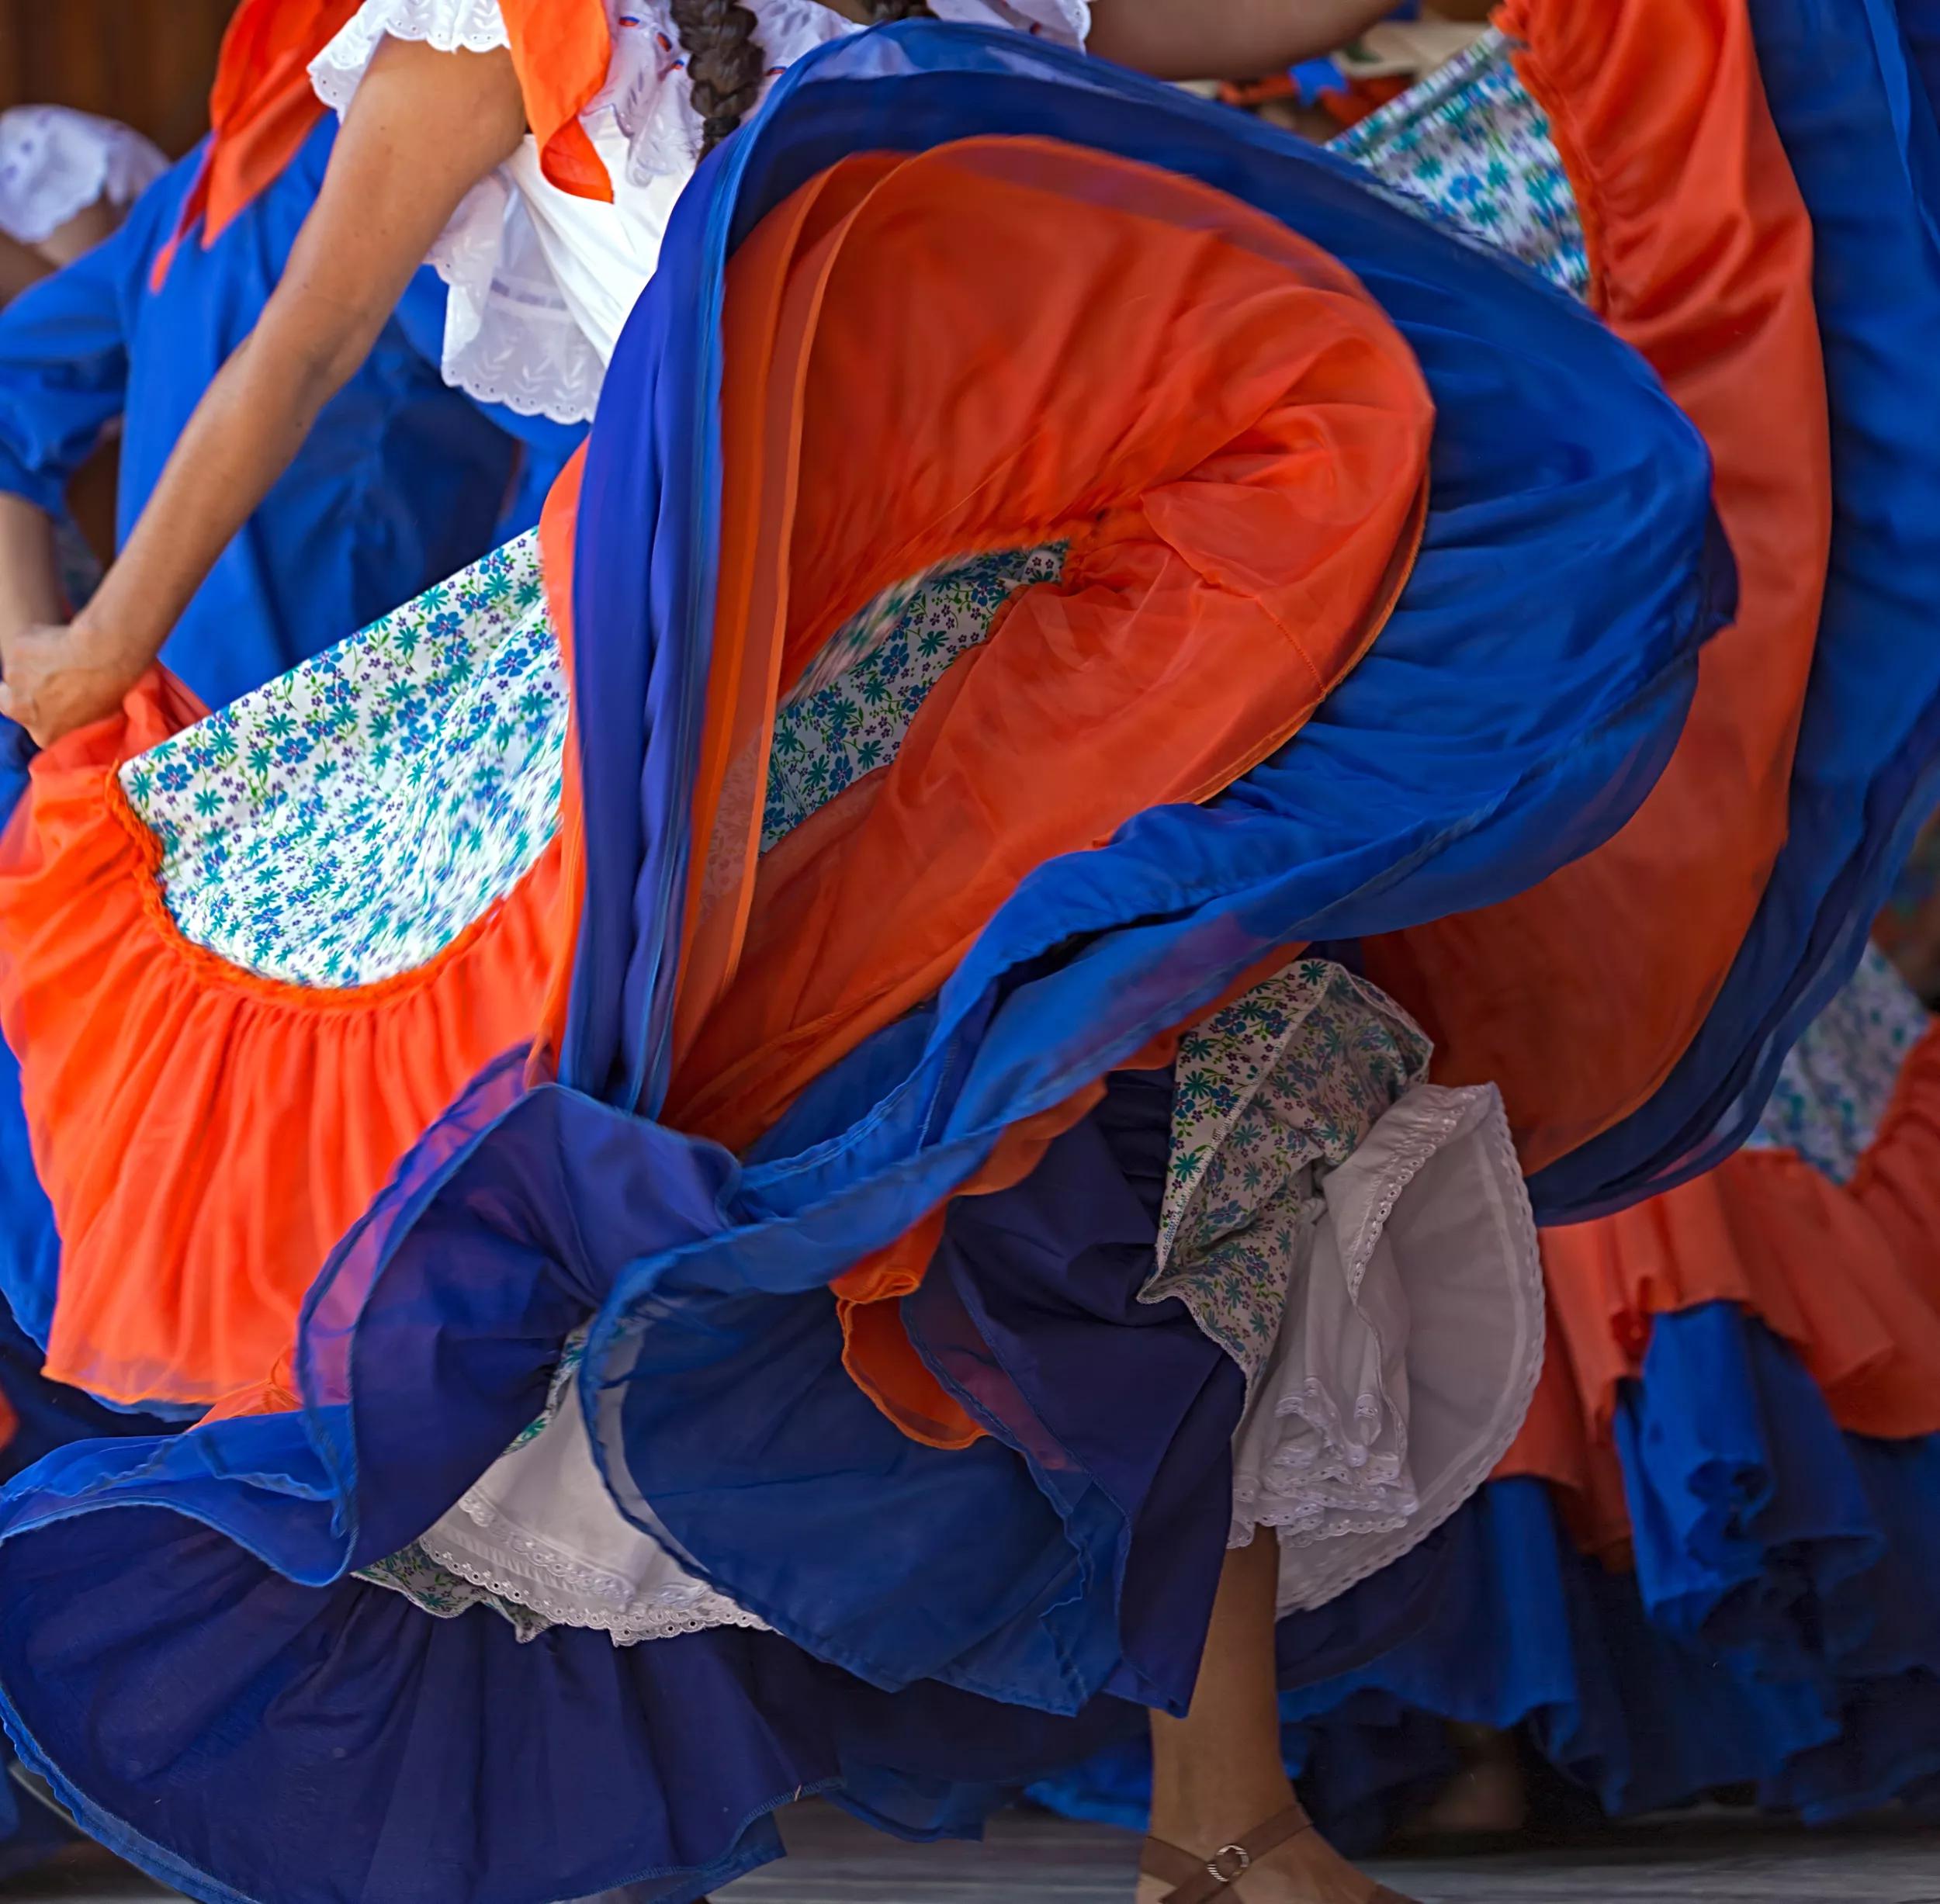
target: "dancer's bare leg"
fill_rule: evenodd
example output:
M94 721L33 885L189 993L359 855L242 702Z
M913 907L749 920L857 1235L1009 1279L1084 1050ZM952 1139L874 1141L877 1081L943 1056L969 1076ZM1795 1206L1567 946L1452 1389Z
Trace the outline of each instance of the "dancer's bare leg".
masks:
M1184 1721L1153 1715L1153 1835L1188 1852L1210 1857L1223 1847L1238 1842L1283 1810L1293 1796L1281 1757L1275 1681L1274 1635L1278 1563L1277 1537L1268 1530L1249 1547L1228 1553L1191 1712ZM1260 1860L1231 1893L1235 1904L1367 1904L1374 1882L1332 1851L1316 1832L1307 1831ZM1171 1887L1149 1877L1141 1878L1138 1904L1159 1904Z
M1515 1740L1507 1733L1479 1726L1454 1726L1449 1728L1451 1740L1461 1757L1461 1767L1432 1804L1409 1823L1405 1836L1498 1838L1522 1831L1527 1821L1529 1796Z

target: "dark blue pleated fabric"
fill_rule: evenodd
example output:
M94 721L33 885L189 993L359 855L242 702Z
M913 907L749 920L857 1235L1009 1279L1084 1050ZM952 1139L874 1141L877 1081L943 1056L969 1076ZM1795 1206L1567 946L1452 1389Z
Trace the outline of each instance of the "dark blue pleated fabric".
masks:
M639 1904L692 1898L777 1853L768 1814L796 1796L820 1791L883 1828L912 1837L968 1833L1025 1780L1142 1733L1145 1705L1184 1698L1225 1549L1239 1377L1176 1304L1138 1305L1151 1272L1172 1105L1169 1077L1115 1078L1103 1105L1023 1184L955 1212L937 1279L975 1301L979 1369L947 1302L926 1310L940 1363L972 1402L1007 1383L993 1419L1013 1424L1020 1401L1044 1411L1044 1460L1062 1459L1062 1432L1090 1470L1038 1477L1054 1529L1061 1515L1086 1537L1039 1538L1017 1504L1037 1489L986 1482L989 1517L943 1529L924 1496L951 1459L906 1442L830 1371L833 1345L747 1369L735 1423L709 1416L708 1432L758 1440L819 1395L844 1451L868 1431L885 1464L871 1519L825 1521L818 1447L793 1446L795 1491L716 1492L721 1515L773 1516L847 1618L861 1605L902 1632L909 1670L891 1691L775 1636L723 1630L621 1650L601 1633L559 1629L523 1647L493 1612L439 1621L340 1567L392 1549L469 1476L436 1467L444 1442L422 1397L444 1393L414 1297L393 1283L388 1326L359 1332L357 1361L368 1400L338 1411L222 1424L131 1449L116 1463L101 1446L57 1448L15 1498L14 1535L0 1552L0 1687L19 1750L102 1841L198 1898L292 1904L383 1898L413 1904L546 1904L558 1895L634 1885ZM1408 1636L1432 1605L1443 1552L1432 1542L1409 1558L1374 1617L1289 1622L1281 1651L1291 1678L1334 1675ZM992 1682L1045 1672L1039 1635L1062 1634L1074 1650L1065 1714L976 1695L969 1671L924 1677L910 1645L927 1594L945 1622L975 1609L993 1639L972 1657ZM470 1328L542 1366L557 1321L536 1303L522 1317L497 1298L531 1289L516 1273L500 1290L475 1288ZM675 1423L676 1466L705 1490L722 1456ZM988 1476L1020 1475L1029 1456L993 1439L975 1458ZM335 1494L332 1465L368 1449L353 1493ZM532 1186L479 1182L474 1196L520 1200ZM1086 1666L1122 1691L1084 1698ZM852 1554L846 1579L827 1566L838 1543ZM1110 1636L1124 1659L1086 1660ZM296 1820L277 1793L306 1795Z
M1751 932L1708 1020L1663 1091L1620 1125L1537 1174L1531 1191L1542 1219L1560 1222L1626 1203L1710 1168L1749 1134L1789 1046L1855 968L1868 932L1940 792L1940 650L1933 605L1940 601L1940 436L1933 426L1932 369L1940 355L1940 147L1932 99L1908 52L1892 0L1747 0L1769 106L1814 225L1814 296L1824 346L1832 432L1835 514L1824 609L1792 778L1789 829ZM1900 8L1935 74L1935 12L1928 0L1904 0Z
M1287 1694L1283 1701L1290 1764L1315 1768L1308 1800L1349 1837L1449 1769L1440 1720L1526 1728L1542 1753L1614 1814L1685 1803L1721 1786L1754 1785L1762 1802L1822 1822L1924 1791L1940 1770L1940 1608L1928 1585L1940 1560L1940 1440L1891 1443L1842 1435L1798 1360L1759 1324L1724 1304L1659 1318L1640 1379L1623 1396L1616 1432L1636 1539L1634 1573L1614 1573L1573 1549L1543 1483L1494 1482L1451 1522L1433 1610L1407 1640L1360 1670ZM1131 1823L1142 1818L1148 1773L1143 1748L1130 1741L1036 1793L1058 1810ZM1381 1622L1394 1583L1384 1574L1342 1597L1342 1616Z

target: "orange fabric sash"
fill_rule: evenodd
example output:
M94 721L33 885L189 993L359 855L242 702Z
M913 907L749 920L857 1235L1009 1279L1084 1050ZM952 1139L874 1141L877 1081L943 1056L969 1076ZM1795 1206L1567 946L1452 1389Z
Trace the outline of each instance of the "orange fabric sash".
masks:
M159 289L181 244L199 221L205 246L212 244L289 164L325 111L312 85L308 68L356 12L361 0L243 0L225 35L210 99L211 138L200 173L184 206L176 231L155 261L151 285ZM576 196L611 201L612 185L577 116L605 82L611 56L610 29L602 0L501 0L531 129L541 142L542 170L551 182Z

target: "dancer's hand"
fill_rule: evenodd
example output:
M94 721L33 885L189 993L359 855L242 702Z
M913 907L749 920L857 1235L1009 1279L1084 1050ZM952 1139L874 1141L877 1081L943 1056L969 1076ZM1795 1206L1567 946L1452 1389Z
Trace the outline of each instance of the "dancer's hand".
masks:
M39 746L48 747L68 734L116 712L143 669L120 645L107 639L82 621L64 625L32 624L10 631L0 628L0 713L23 725Z

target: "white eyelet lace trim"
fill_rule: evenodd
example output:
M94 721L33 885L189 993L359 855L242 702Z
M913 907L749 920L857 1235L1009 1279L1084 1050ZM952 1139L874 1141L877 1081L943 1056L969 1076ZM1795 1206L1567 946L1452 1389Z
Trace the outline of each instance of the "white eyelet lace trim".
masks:
M545 265L523 201L502 169L483 179L466 196L427 258L448 288L446 325L441 367L445 381L480 402L501 405L516 414L570 424L591 421L605 379L605 362L580 327Z
M487 52L509 46L511 41L497 0L367 0L310 65L313 88L326 106L341 115L348 107L380 42L386 37L428 44L440 51Z
M525 196L505 168L469 193L428 258L451 289L442 369L445 380L481 401L570 424L591 417L605 370L604 356L575 320L542 254ZM597 141L619 199L659 229L670 203L667 182L684 180L699 161L702 126L692 109L686 66L666 0L641 0L622 8L608 0L614 49L606 83L580 117ZM386 36L427 44L441 50L486 52L510 44L497 0L367 0L310 67L318 97L340 114L347 109L379 45ZM819 0L750 0L771 78L815 48L856 31L854 23ZM1089 0L935 0L944 19L1001 26L1079 47L1090 29Z
M476 1493L469 1493L459 1505L466 1517L491 1533L490 1557L453 1546L447 1524L441 1524L443 1538L428 1535L421 1545L431 1560L467 1582L559 1624L608 1633L616 1645L626 1646L723 1627L766 1631L766 1624L705 1584L687 1577L641 1593L618 1574L590 1566L514 1526Z
M497 1530L497 1541L543 1577L574 1591L625 1608L633 1598L632 1584L622 1576L577 1561L549 1545L520 1531L474 1490L467 1492L459 1504L460 1510L477 1526Z
M479 182L462 202L427 258L449 289L442 369L445 381L480 401L565 423L585 422L593 415L605 374L605 362L573 319L542 257L516 188L502 168ZM484 53L510 46L509 36L497 0L368 0L310 68L317 97L340 116L347 111L378 47L386 37L426 44L440 51Z
M1465 1101L1444 1101L1429 1106L1422 1104L1417 1094L1415 1123L1394 1144L1393 1166L1380 1196L1365 1209L1346 1244L1345 1266L1350 1295L1358 1299L1377 1244L1386 1228L1400 1200L1412 1186L1424 1167L1439 1154L1466 1119L1469 1107Z

